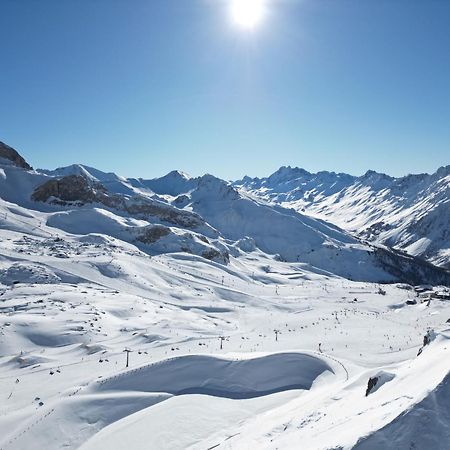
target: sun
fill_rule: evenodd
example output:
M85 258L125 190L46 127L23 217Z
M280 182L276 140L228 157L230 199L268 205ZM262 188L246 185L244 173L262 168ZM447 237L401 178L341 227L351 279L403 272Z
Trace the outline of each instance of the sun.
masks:
M264 5L264 0L232 0L231 6L231 10L232 18L235 24L243 28L248 29L252 29L256 27L263 19L265 10Z

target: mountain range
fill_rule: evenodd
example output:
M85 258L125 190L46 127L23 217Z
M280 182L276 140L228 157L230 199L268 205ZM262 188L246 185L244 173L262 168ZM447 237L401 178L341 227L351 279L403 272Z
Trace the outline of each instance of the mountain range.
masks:
M450 165L439 168L434 174L415 174L397 178L373 171L369 171L361 177L356 177L346 174L330 172L311 173L299 168L283 167L266 178L252 178L246 177L233 183L233 185L269 202L293 209L324 220L328 220L364 240L385 245L428 260L433 263L448 268L450 263Z
M177 170L155 179L127 178L81 164L51 170L34 168L11 146L0 143L0 449L92 450L277 449L449 449L449 356L450 323L449 220L449 166L434 173L394 178L371 171L361 177L325 172L312 174L302 169L283 167L269 177L226 181L208 174L195 178Z
M134 244L150 255L174 252L191 253L226 264L230 256L257 250L284 261L306 265L317 272L356 280L387 282L395 280L414 283L437 282L447 284L449 279L450 253L449 221L450 217L450 166L440 168L435 174L409 175L400 179L370 171L361 177L329 172L310 173L300 168L283 167L267 178L248 178L229 183L211 175L193 178L180 171L173 171L163 177L154 179L128 178L78 164L52 170L32 169L21 155L10 147L0 144L1 158L0 196L3 200L41 213L46 225L74 234L102 233Z

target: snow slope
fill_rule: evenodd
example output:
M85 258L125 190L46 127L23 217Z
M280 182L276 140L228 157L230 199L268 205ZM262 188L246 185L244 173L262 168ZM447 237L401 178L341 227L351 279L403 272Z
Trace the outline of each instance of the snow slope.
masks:
M450 431L448 425L450 418L450 409L448 405L448 401L450 394L450 373L448 373L439 385L425 396L423 400L416 404L396 418L390 423L370 436L359 441L354 449L376 449L383 448L387 449L408 448L418 448L447 449L450 438Z
M177 172L151 186L76 166L83 191L111 179L108 189L90 202L67 201L55 196L44 202L31 201L31 194L42 184L76 174L64 170L59 175L37 172L4 160L1 164L0 196L0 450L55 449L249 449L450 448L448 404L450 295L447 287L434 284L447 273L407 256L365 244L332 224L253 197L210 175L194 179ZM415 277L432 286L415 287L395 280ZM369 379L378 377L376 387L366 396ZM109 206L103 195L121 200ZM421 351L425 335L434 337ZM159 209L132 209L129 204ZM170 179L177 180L170 191Z
M102 233L136 245L143 251L151 255L170 252L186 252L224 263L229 262L229 253L238 251L236 243L248 238L254 242L255 247L282 260L307 264L311 269L330 276L338 276L361 281L386 282L396 281L449 283L450 274L385 250L380 250L363 243L346 232L329 223L304 215L293 210L258 200L238 191L228 183L210 175L193 179L180 172L172 172L161 179L133 181L81 165L75 165L50 171L33 172L7 165L3 167L5 175L0 181L1 196L5 200L29 209L47 213L42 218L49 227L75 234ZM151 192L150 187L158 193Z
M355 177L345 174L337 174L333 172L321 172L314 174L298 168L283 167L267 178L245 178L235 182L234 186L244 189L255 196L329 221L365 239L407 251L411 255L423 257L438 265L449 267L450 261L450 236L449 232L450 214L450 166L439 168L433 175L421 174L395 178L371 171L360 177Z
M9 273L11 282L1 285L0 372L2 399L0 411L1 448L122 448L125 442L135 448L248 448L298 448L299 441L311 448L351 447L362 437L378 431L421 401L444 379L448 370L446 324L450 309L446 301L408 306L405 301L416 295L400 286L385 286L386 295L380 294L377 285L327 278L290 263L274 260L257 251L248 256L232 257L228 267L188 255L161 256L150 259L131 245L94 234L81 238L64 235L60 242L3 229L1 268ZM368 378L383 371L393 376L368 397L364 396ZM444 333L416 358L422 336L430 326ZM126 346L131 349L131 368L124 370ZM30 266L37 266L34 277L17 276L30 273ZM273 330L280 330L277 340Z

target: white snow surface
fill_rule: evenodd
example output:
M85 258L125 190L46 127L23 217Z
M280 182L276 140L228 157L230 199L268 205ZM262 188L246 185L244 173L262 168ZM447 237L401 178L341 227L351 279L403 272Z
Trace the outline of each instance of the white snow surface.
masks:
M393 274L377 265L372 248L333 225L253 197L209 175L195 180L180 172L173 172L162 181L128 180L82 166L60 169L58 173L26 171L4 164L0 177L0 450L45 449L119 450L124 449L352 449L449 448L450 301L431 297L434 290L445 294L446 287L426 287L420 298L410 285L393 283ZM75 207L31 202L30 195L36 186L55 176L64 176L76 171L105 183L123 195L159 196L169 205L183 194L183 210L197 212L205 221L210 236L150 217L138 217L98 204ZM417 356L429 329L435 339ZM369 378L379 377L375 390L365 396ZM135 238L148 230L151 238L145 243ZM206 258L217 250L223 257ZM390 284L376 284L379 278ZM423 240L416 248L429 245ZM347 183L346 175L338 183Z
M381 243L406 251L415 256L421 256L436 264L450 268L450 165L438 169L434 174L421 174L395 178L371 170L359 178L345 174L330 172L311 173L299 168L283 167L267 178L253 178L247 177L234 183L234 187L239 187L254 196L331 222L372 242Z

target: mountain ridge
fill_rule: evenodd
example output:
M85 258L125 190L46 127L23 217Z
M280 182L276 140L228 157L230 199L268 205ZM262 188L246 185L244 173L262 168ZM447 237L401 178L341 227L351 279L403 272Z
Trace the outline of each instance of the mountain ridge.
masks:
M162 177L149 180L127 178L79 164L53 170L25 171L23 176L15 169L4 167L5 177L0 181L1 197L28 208L41 210L49 214L46 223L72 233L105 233L134 244L145 251L154 252L175 251L190 252L217 257L226 264L229 255L241 252L238 243L250 237L258 250L286 261L307 264L319 271L351 279L378 281L401 280L419 281L433 272L432 266L425 266L417 261L404 259L398 252L388 255L392 242L375 242L370 235L355 235L325 215L305 213L305 206L299 207L298 200L305 202L305 187L299 185L298 180L305 180L315 189L321 188L323 199L341 193L344 185L356 180L349 175L326 172L311 174L303 169L283 167L266 179L257 180L262 187L268 179L272 190L265 189L263 196L247 178L244 184L228 182L209 174L194 178L180 171L173 171ZM364 179L381 178L383 183L392 179L371 171ZM422 217L418 226L430 228L426 217ZM314 204L315 196L309 191L306 201ZM442 281L446 275L436 270L435 276ZM405 270L393 269L395 262L405 266ZM377 249L374 245L387 245L385 250ZM414 266L420 274L413 277ZM292 188L292 175L296 177ZM12 188L10 179L15 180Z
M444 267L450 267L450 237L449 233L450 213L450 165L439 167L433 174L411 174L398 178L372 171L358 177L330 172L320 172L313 174L298 168L283 167L266 178L253 178L246 177L233 183L234 186L269 202L294 209L331 222L362 238L378 244L384 244L407 252L415 256L420 256ZM438 221L443 224L437 226ZM438 209L442 214L437 214Z

